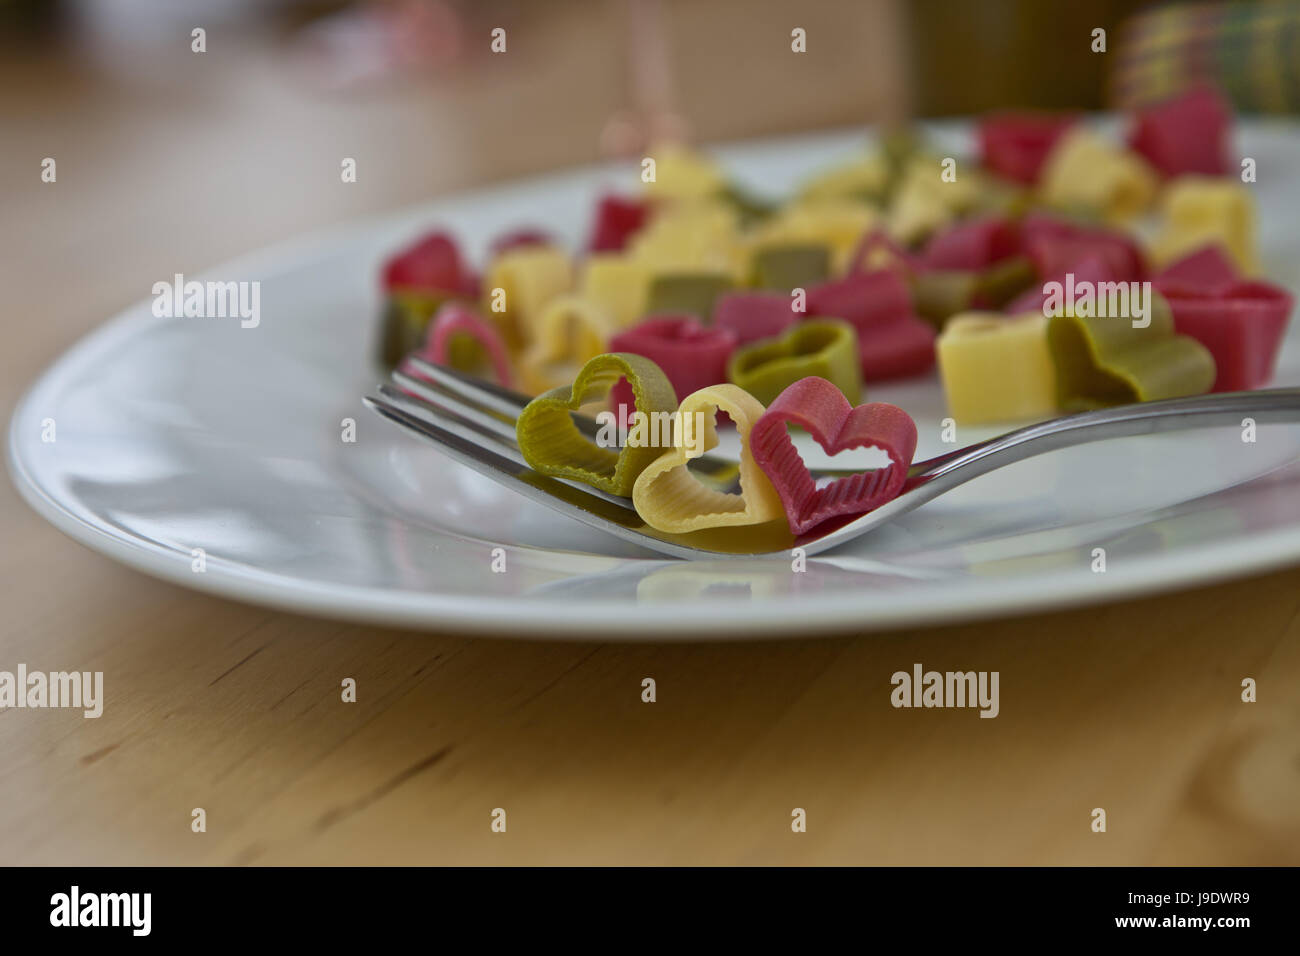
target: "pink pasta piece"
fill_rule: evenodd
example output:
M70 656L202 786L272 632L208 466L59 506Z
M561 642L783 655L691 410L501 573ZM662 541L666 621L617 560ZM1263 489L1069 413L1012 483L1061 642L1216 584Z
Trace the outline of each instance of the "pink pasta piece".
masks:
M932 325L910 314L898 320L859 333L859 352L864 382L875 382L909 377L927 372L934 364L936 331Z
M1212 89L1201 86L1176 97L1138 111L1130 137L1130 146L1167 177L1185 174L1224 175L1228 170L1227 158L1232 121L1232 108L1223 97Z
M542 245L552 245L556 242L549 234L542 230L534 228L522 228L502 235L493 241L489 253L489 258L494 259L498 256L513 249Z
M861 331L872 325L912 314L910 293L905 279L898 271L890 269L877 269L872 271L852 273L845 277L813 286L807 290L806 315L810 317L830 317L843 319Z
M1020 240L1016 227L1008 220L998 217L988 217L957 224L936 234L926 246L921 258L922 269L947 270L981 270L1020 252Z
M712 319L712 327L720 329L728 329L736 335L737 345L744 345L759 339L780 336L801 318L800 314L794 311L792 297L783 293L755 292L734 292L719 296L715 303Z
M471 277L465 268L455 241L448 233L434 232L426 235L385 262L382 272L383 289L387 292L400 291L439 295L468 294Z
M1035 183L1046 157L1061 135L1076 122L1076 116L1026 112L1008 112L990 115L980 120L978 129L982 162L988 167L1006 178L1025 184Z
M462 270L462 282L461 287L462 295L470 301L477 301L480 299L482 290L482 275L471 269L466 268Z
M496 329L472 309L460 303L450 302L440 308L430 325L421 356L434 364L449 366L453 340L460 336L466 336L482 346L487 355L497 382L506 387L513 387L513 381L507 349Z
M1021 235L1025 252L1032 261L1040 277L1046 280L1058 277L1071 270L1075 264L1092 254L1103 260L1117 281L1141 281L1147 275L1144 258L1135 240L1123 232L1102 227L1080 225L1043 214L1034 214L1026 217L1021 226Z
M611 194L602 197L597 206L596 217L588 247L591 252L622 251L631 237L643 228L649 218L650 208L648 203Z
M1006 305L1003 310L1007 314L1014 315L1041 311L1049 294L1043 289L1048 282L1059 282L1064 287L1067 280L1066 272L1073 274L1073 282L1076 286L1081 282L1096 283L1117 281L1116 275L1109 262L1099 254L1090 252L1072 265L1064 272L1047 278L1041 283L1030 288Z
M857 329L863 380L867 382L904 377L925 372L934 364L934 329L915 315L907 282L899 270L883 268L868 272L860 272L810 288L807 292L807 316L812 317L828 317L844 319Z
M895 498L904 488L917 443L916 423L900 408L884 403L867 403L853 408L837 387L825 379L810 376L792 383L772 403L750 432L749 447L754 459L770 480L783 504L791 531L800 536L831 520L864 514ZM891 462L886 468L864 471L818 488L788 434L790 423L806 429L829 455L853 448L876 448L885 452Z
M1223 291L1237 281L1239 276L1233 263L1217 244L1211 244L1172 263L1151 277L1156 286L1168 296L1172 294L1213 295Z
M731 329L704 327L694 315L657 315L617 334L610 339L609 351L633 353L652 360L665 374L679 399L706 387L727 382L726 364L737 345L737 336ZM610 392L611 405L621 424L626 424L626 415L635 408L631 386L622 379Z
M1153 286L1169 301L1176 332L1196 339L1209 350L1215 361L1216 375L1212 392L1247 390L1260 387L1271 379L1294 302L1290 292L1269 283L1238 279L1232 264L1216 246L1207 247L1174 263L1152 277Z

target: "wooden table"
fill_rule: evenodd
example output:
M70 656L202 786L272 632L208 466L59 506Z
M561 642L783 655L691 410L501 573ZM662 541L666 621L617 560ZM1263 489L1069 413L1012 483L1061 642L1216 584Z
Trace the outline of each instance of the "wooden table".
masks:
M538 643L410 633L309 619L216 599L146 578L69 541L30 512L6 482L0 486L6 612L0 628L0 667L103 670L108 702L98 721L65 711L0 710L0 863L847 863L1300 864L1300 568L1213 587L1111 606L947 628L757 644L671 646ZM145 294L156 276L194 270L305 229L417 201L446 188L592 157L600 119L619 103L617 89L535 56L501 77L400 84L379 96L325 97L297 85L266 52L251 46L161 82L124 87L43 59L9 61L0 71L5 137L0 196L5 211L0 272L8 313L0 390L6 409L49 361L105 316ZM973 662L1001 672L1002 715L981 721L970 710L896 711L888 705L889 674L914 662ZM717 122L731 135L762 128L766 114L745 127L728 101L692 103L699 126ZM471 119L493 109L548 118L525 137ZM339 184L339 156L358 157L359 183ZM42 157L58 158L57 185L38 182ZM1258 681L1259 702L1240 701L1242 678ZM658 702L641 703L641 679L656 678ZM357 679L357 703L340 702L342 678ZM1108 811L1107 833L1091 832L1092 808ZM794 807L807 810L807 833L790 832ZM507 833L490 831L493 808L507 810ZM206 810L206 833L191 832L194 807ZM845 121L844 103L815 122ZM609 67L608 51L582 54Z

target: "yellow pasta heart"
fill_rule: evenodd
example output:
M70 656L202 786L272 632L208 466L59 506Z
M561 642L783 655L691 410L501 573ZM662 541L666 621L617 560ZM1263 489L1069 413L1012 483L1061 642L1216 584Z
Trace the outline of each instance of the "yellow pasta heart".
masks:
M1141 157L1122 148L1087 130L1078 129L1065 133L1048 154L1041 175L1041 198L1050 206L1070 210L1080 209L1100 214L1107 222L1122 223L1142 213L1154 199L1158 186L1158 179L1154 171Z
M1255 212L1251 192L1240 183L1230 179L1192 175L1175 179L1166 189L1162 204L1165 221L1164 229L1152 244L1152 256L1157 266L1164 266L1207 245L1216 244L1229 255L1239 270L1246 275L1257 275L1259 271L1255 250Z
M651 278L660 274L683 271L708 271L725 273L738 282L743 279L746 265L744 245L741 240L738 214L733 206L713 200L674 203L658 211L648 225L632 239L629 248L630 256L646 269Z
M934 156L918 154L907 160L900 169L889 209L886 230L891 238L905 245L914 244L975 208L986 189L983 177L975 170L963 170L955 179L944 176L946 160Z
M907 245L917 242L951 222L955 215L943 197L928 180L910 176L902 181L891 204L886 228L889 236L897 241Z
M610 337L615 330L613 320L604 309L578 296L564 295L552 300L544 309L534 324L533 344L526 351L519 364L519 374L524 390L534 395L573 381L578 371L586 362L605 351Z
M572 270L569 257L564 251L553 246L542 245L516 248L503 253L492 262L483 283L484 313L496 323L508 347L517 350L534 339L532 326L547 303L553 298L569 290L572 282Z
M644 264L623 253L598 253L589 256L585 265L581 287L581 294L583 298L603 308L612 318L616 327L625 328L634 324L644 315L649 279L648 272Z
M633 502L639 515L652 527L665 532L686 533L710 528L754 525L785 517L778 494L752 457L748 445L749 431L766 410L762 404L736 385L722 384L698 390L682 400L675 418L673 432L674 447L649 464L639 475L633 487ZM738 468L740 493L734 494L718 491L703 485L688 469L688 461L703 454L716 440L712 427L719 409L734 421L742 444ZM697 421L704 420L703 437Z
M703 154L678 145L662 144L652 148L649 154L655 161L655 178L646 183L646 191L654 199L694 200L717 195L726 187L726 179L719 166Z
M741 227L741 217L735 205L720 198L709 198L669 201L658 205L643 233L649 236L660 235L668 237L696 234L723 240L734 240L739 234Z
M957 422L971 425L1051 416L1057 406L1056 377L1047 338L1047 318L1038 312L1012 317L996 313L969 312L951 317L936 343L938 365L950 413Z
M806 181L799 190L799 199L876 199L882 196L888 187L890 176L889 164L883 154L861 156L821 173Z
M774 247L814 243L826 246L830 251L834 273L841 274L846 271L852 256L863 236L877 224L879 216L875 207L865 201L848 198L820 198L800 200L785 207L769 220L756 228L750 240L752 254L756 254Z

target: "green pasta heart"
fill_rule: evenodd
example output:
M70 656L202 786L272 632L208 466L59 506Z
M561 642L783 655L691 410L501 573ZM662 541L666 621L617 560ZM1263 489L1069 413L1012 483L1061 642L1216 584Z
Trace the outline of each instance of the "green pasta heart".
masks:
M941 329L950 317L971 309L977 295L979 278L976 272L969 270L932 270L916 274L911 281L911 291L915 310L919 316Z
M1073 411L1207 393L1217 374L1213 357L1197 340L1175 333L1171 310L1162 296L1151 295L1149 326L1135 329L1129 318L1064 315L1052 317L1048 325L1048 344L1057 375L1057 398L1059 407Z
M759 289L788 291L797 288L806 288L826 280L830 272L830 250L828 246L809 243L776 245L756 252L751 263L751 285Z
M580 481L615 495L630 496L638 475L665 451L661 446L605 448L588 439L578 428L572 415L582 406L603 399L620 380L626 378L634 394L636 412L649 416L661 412L671 416L678 406L674 389L659 366L648 358L628 353L606 353L592 358L580 370L572 386L555 388L533 399L520 414L516 428L517 442L528 465L541 474Z
M654 279L649 289L645 311L645 315L689 314L695 316L707 325L711 320L716 299L721 295L732 290L734 284L727 275L709 272L691 273L681 272L662 275Z
M795 325L781 337L762 340L736 350L728 363L728 378L765 405L769 404L788 386L798 380L812 376L826 379L835 384L853 406L861 403L861 372L856 329L846 321L829 318L812 318Z
M1030 260L1023 256L1014 256L981 270L930 270L917 273L910 281L916 313L941 330L952 316L971 310L999 310L1035 282L1036 274Z

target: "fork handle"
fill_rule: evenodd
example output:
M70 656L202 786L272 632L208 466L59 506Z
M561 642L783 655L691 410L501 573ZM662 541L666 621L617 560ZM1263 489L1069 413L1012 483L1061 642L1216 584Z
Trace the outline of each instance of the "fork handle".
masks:
M1046 452L1100 440L1205 427L1225 426L1244 427L1247 417L1257 423L1300 422L1300 387L1224 393L1119 406L1081 413L1039 423L912 465L905 490L926 486L927 498L995 469Z

